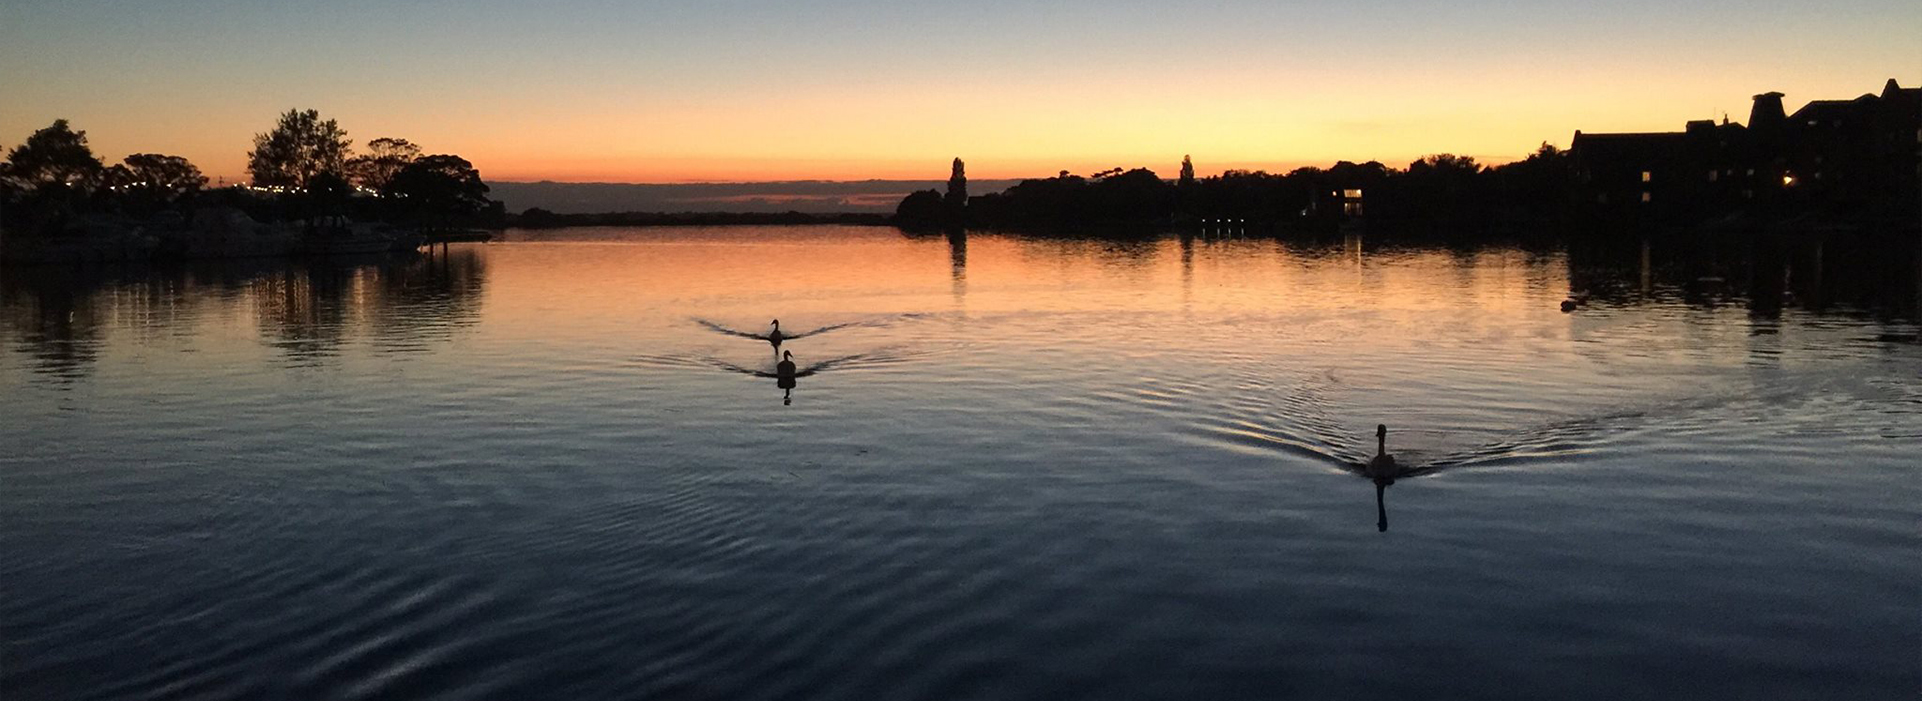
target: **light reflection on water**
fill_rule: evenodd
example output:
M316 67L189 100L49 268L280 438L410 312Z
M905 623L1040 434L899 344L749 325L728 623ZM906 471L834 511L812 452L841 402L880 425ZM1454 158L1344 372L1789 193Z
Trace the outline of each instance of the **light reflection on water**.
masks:
M1434 247L1213 237L1117 241L999 236L905 236L888 228L745 228L510 232L507 243L455 247L417 258L133 271L0 270L0 501L1 687L31 698L592 698L1623 697L1887 697L1917 688L1914 439L1922 437L1917 252L1835 242L1712 246ZM1403 471L1384 495L1389 532L1378 534L1374 484L1361 475L1379 422ZM782 388L768 321L786 330L801 376Z

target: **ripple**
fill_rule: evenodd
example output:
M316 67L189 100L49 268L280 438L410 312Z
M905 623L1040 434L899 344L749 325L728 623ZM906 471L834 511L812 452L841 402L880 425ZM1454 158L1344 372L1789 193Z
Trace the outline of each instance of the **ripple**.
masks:
M1880 698L1915 686L1903 626L1913 608L1914 442L1922 392L1910 327L1861 316L1790 311L1762 319L1741 304L1740 266L1713 303L1627 283L1574 316L1556 310L1585 264L1564 251L1339 248L1304 241L1147 239L1122 245L974 235L964 251L942 239L784 231L781 266L756 255L750 230L592 248L531 243L459 248L436 260L236 272L222 283L0 282L0 552L0 687L21 698L1055 698L1478 697L1494 677L1526 697L1591 698L1628 688L1645 696ZM721 330L769 311L834 328L792 346L821 375L788 407L756 379L771 356ZM1413 477L1383 495L1394 528L1378 533L1369 484L1347 474L1372 455L1376 423ZM47 358L75 374L53 383Z

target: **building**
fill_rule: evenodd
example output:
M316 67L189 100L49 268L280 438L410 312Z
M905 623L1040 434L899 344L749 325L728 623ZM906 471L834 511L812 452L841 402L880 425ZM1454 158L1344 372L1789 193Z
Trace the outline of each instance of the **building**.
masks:
M1703 120L1686 123L1683 131L1651 133L1575 133L1571 146L1579 200L1595 213L1638 220L1687 223L1759 208L1780 208L1915 219L1922 186L1922 88L1902 88L1891 78L1880 95L1870 94L1850 100L1817 100L1787 115L1779 92L1754 95L1748 125Z
M1880 94L1866 94L1851 100L1815 100L1788 117L1788 124L1797 137L1786 147L1785 177L1804 197L1851 207L1874 207L1887 201L1914 204L1922 167L1922 88L1902 88L1891 78Z

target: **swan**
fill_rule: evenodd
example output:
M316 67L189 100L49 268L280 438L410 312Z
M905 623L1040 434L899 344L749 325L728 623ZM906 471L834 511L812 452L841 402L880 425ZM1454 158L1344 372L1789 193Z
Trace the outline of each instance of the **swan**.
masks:
M771 321L773 329L766 337L771 344L778 346L782 343L784 336L779 327L778 318Z
M784 389L783 400L783 406L791 405L792 401L791 392L797 385L798 375L796 365L793 361L791 351L783 351L783 358L776 366L777 387Z
M1385 439L1387 432L1386 425L1382 424L1377 426L1378 448L1377 455L1367 464L1367 471L1371 477L1380 478L1392 478L1399 469L1393 456L1385 452Z

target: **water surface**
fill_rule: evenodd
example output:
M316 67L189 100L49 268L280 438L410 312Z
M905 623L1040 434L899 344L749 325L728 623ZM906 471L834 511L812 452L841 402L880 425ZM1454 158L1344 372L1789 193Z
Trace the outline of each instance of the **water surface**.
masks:
M0 688L19 699L1148 698L1898 698L1922 686L1915 446L1922 434L1917 252L1841 242L1455 247L1207 236L1116 241L986 235L916 237L877 227L527 230L414 258L136 270L0 269ZM1360 472L1380 422L1405 473L1382 493ZM777 317L804 377L783 391L764 335Z

